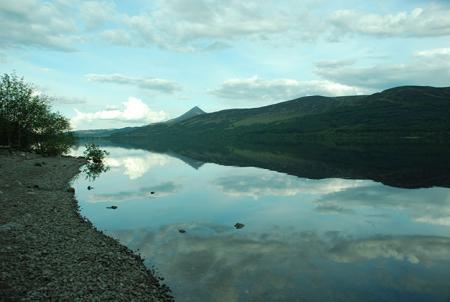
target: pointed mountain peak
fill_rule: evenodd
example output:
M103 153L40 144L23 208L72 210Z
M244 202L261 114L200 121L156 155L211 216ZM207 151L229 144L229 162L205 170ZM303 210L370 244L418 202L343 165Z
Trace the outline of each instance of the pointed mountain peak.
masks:
M206 112L205 112L197 106L195 106L185 113L178 117L167 121L169 123L177 123L191 118L199 115L206 114Z
M206 113L206 112L202 110L202 109L197 106L196 106L192 108L188 111L186 113L192 112L193 113L203 114Z

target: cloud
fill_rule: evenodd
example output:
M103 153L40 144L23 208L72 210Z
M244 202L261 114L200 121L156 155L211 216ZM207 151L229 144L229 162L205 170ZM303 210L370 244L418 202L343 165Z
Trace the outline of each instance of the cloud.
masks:
M384 37L391 37L395 36L404 37L424 37L445 36L450 35L450 11L447 7L434 5L426 8L416 8L408 12L405 11L394 14L389 14L383 15L364 12L356 10L339 10L334 12L330 18L330 22L342 32Z
M415 222L440 225L450 225L450 200L447 189L442 188L420 189L404 189L389 187L375 184L368 186L364 185L324 195L314 202L317 206L318 211L324 208L331 208L335 207L339 208L341 212L352 211L363 208L384 209L394 209L397 211L402 211L411 217Z
M98 194L94 194L88 197L87 201L92 203L101 202L120 202L134 200L148 200L151 198L155 198L167 196L175 193L181 189L181 185L176 183L172 181L168 181L152 186L140 188L136 190L132 191L123 191L112 193ZM133 176L133 177L138 175L135 170L134 172L128 174ZM154 192L153 194L150 192Z
M0 47L34 47L43 48L61 51L74 51L73 44L80 39L77 33L76 21L71 16L70 12L62 1L51 3L32 0L26 0L22 1L0 1Z
M355 262L365 260L371 260L379 258L388 258L400 261L407 261L415 264L420 263L429 264L435 262L448 260L450 253L448 249L450 246L450 238L433 236L384 236L384 237L355 240L350 240L341 242L330 250L329 254L334 261L341 262Z
M84 1L80 6L80 15L85 25L88 30L94 30L99 28L103 26L108 22L113 21L118 18L117 11L114 3L103 1Z
M214 48L228 41L244 38L255 38L260 39L278 33L285 32L290 26L289 18L290 12L259 1L241 1L233 0L224 5L222 1L216 0L207 1L203 0L167 0L165 1L157 1L154 9L137 15L128 15L123 18L123 23L127 28L127 32L143 45L157 45L163 48L185 51Z
M346 95L361 94L365 91L355 86L341 84L326 80L302 81L291 79L281 79L267 80L256 77L230 79L223 82L221 86L210 91L211 94L224 99L235 100L262 101L282 101L310 95L318 95L331 96Z
M331 81L344 85L352 85L360 87L370 90L377 90L406 85L420 85L443 86L448 86L450 82L450 48L440 48L420 51L415 52L406 63L385 64L379 64L367 67L361 67L350 64L324 64L319 62L316 66L316 73L327 80Z
M155 167L161 166L165 166L169 161L168 157L164 155L145 152L145 153L127 156L117 156L113 157L109 156L106 160L106 164L110 167L114 169L122 169L124 175L128 176L130 180L136 179L141 177L150 170Z
M85 98L76 97L58 96L51 96L50 98L54 104L67 105L86 104L87 102Z
M211 301L211 297L218 301L270 301L274 300L289 301L301 300L310 301L325 301L332 297L344 297L345 301L367 301L367 292L371 292L373 301L386 300L386 292L396 287L395 293L404 292L416 294L444 292L444 298L448 284L444 280L448 279L449 271L439 266L447 265L450 254L450 238L433 236L372 236L356 239L339 232L320 234L316 232L297 232L290 230L272 228L266 233L247 232L245 228L237 232L231 226L205 223L186 223L164 226L157 230L126 230L112 232L112 236L140 253L147 260L147 264L155 265L164 276L170 276L171 284L187 299ZM187 234L179 234L178 228L187 229Z
M94 82L109 83L119 84L126 85L131 85L136 86L142 89L147 89L157 91L161 93L172 94L182 90L180 84L168 80L155 78L133 77L128 76L119 74L89 74L85 77L90 81Z
M124 102L122 108L120 109L113 107L106 108L105 110L95 112L85 113L75 109L76 115L71 120L71 124L75 129L83 123L99 120L119 121L129 123L150 123L159 122L165 120L167 116L164 111L154 111L141 100L134 97L129 97L128 101Z
M264 196L294 196L300 194L319 194L319 195L342 191L351 188L367 185L371 181L336 179L331 179L313 180L300 178L290 175L261 171L257 174L237 175L223 176L216 179L213 183L223 192L228 195L238 197L249 196L257 199Z

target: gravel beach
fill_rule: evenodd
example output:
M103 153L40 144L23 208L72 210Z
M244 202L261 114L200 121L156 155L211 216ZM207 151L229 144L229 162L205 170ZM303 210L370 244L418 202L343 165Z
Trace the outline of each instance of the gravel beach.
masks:
M78 174L80 168L85 162L83 158L63 157L43 157L39 155L2 149L0 155L0 301L31 301L42 300L61 301L172 301L168 288L160 283L144 265L142 260L127 248L95 229L90 222L86 221L79 214L73 190L70 190L70 180Z

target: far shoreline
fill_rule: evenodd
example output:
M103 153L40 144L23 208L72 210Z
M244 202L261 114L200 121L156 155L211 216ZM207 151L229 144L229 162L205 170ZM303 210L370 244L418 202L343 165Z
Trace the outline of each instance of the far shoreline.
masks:
M69 184L79 173L86 160L69 156L45 157L40 155L7 149L0 149L0 165L2 172L0 176L0 297L7 300L73 300L158 301L173 301L169 288L159 282L158 278L145 266L142 259L127 248L95 228L92 224L80 215L73 189L69 189Z

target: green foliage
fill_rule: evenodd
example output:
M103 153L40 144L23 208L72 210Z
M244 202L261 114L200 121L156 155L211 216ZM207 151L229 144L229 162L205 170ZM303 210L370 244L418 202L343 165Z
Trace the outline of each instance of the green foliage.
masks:
M412 140L419 140L423 142L444 142L450 139L450 87L442 88L415 86L404 86L365 96L326 97L318 96L310 96L259 108L225 110L196 116L176 124L158 123L132 129L126 132L115 131L109 136L113 139L132 138L143 138L158 141L168 141L188 143L195 141L211 144L225 142L232 143L244 141L260 144L297 144L301 142L378 142Z
M14 74L4 74L0 79L0 143L23 148L31 148L47 140L55 140L56 137L60 137L67 133L70 128L70 124L67 118L58 113L52 112L51 109L49 97L38 93L31 84L27 83L21 78ZM37 150L43 149L38 146Z
M105 150L100 149L95 143L85 144L84 156L87 158L88 162L83 171L85 173L87 180L94 181L100 174L109 170L109 167L105 165L104 160L109 153Z
M85 150L83 153L89 162L96 163L102 163L105 157L106 156L110 153L105 150L100 149L96 144L92 143L85 145Z

